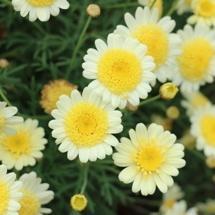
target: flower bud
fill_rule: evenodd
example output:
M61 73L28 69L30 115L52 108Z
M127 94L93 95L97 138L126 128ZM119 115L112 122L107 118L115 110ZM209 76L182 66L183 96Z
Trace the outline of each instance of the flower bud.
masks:
M82 211L86 208L88 201L86 197L84 196L86 195L80 194L75 194L72 198L71 196L70 204L73 209L77 211Z
M211 156L207 157L205 161L207 166L210 168L215 168L215 157L214 156Z
M179 109L178 108L174 106L171 106L167 108L166 113L166 114L169 119L177 119L179 117L180 113Z
M86 10L88 15L92 17L96 17L100 15L101 11L99 6L95 4L90 4L87 8Z
M173 99L178 91L178 88L176 87L171 83L167 83L163 84L160 88L159 93L162 98L166 100L168 100Z
M6 59L0 59L0 68L4 68L8 67L9 63Z
M128 108L126 109L132 112L136 111L138 108L138 106L134 106L131 104L129 103L131 102L127 102L126 108Z

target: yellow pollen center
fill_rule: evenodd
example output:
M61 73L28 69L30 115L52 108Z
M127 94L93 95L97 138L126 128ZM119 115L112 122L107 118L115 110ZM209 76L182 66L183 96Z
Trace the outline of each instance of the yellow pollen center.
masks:
M203 106L204 107L209 101L205 96L199 93L195 95L192 99L192 106L195 108L200 107L198 106Z
M162 66L166 61L168 57L169 49L169 45L168 36L166 32L159 26L155 24L143 24L133 30L130 36L138 40L143 44L145 44L148 48L146 55L149 55L153 57L156 65L156 69Z
M25 0L32 5L34 7L48 7L52 5L56 0Z
M19 129L17 132L17 134L13 136L7 135L6 135L0 139L0 143L4 145L2 146L6 149L5 150L10 152L14 158L18 158L24 154L29 154L31 151L31 147L32 143L30 140L30 132Z
M135 54L123 49L111 49L102 55L98 63L98 79L111 93L116 94L123 97L129 97L128 93L136 89L137 85L141 82L142 76L141 78L142 72L141 62L140 60Z
M215 16L215 4L210 0L201 0L198 2L199 10L199 15L203 16L208 18L213 16L214 14Z
M73 106L69 112L67 114L64 119L65 129L69 139L76 145L80 148L85 147L90 147L96 145L100 143L105 139L109 125L108 122L108 115L106 111L90 102L82 102Z
M0 134L3 133L2 129L4 126L6 121L2 112L0 112Z
M166 207L170 209L171 208L172 208L174 203L176 202L174 201L176 200L172 199L170 200L165 203Z
M22 189L20 191L24 194L23 198L18 202L21 204L21 207L19 211L18 210L19 215L37 215L39 212L40 207L41 207L40 203L38 199L32 192Z
M9 197L10 197L9 193L9 189L6 183L4 182L0 179L0 213L1 215L6 214L6 212L8 208L8 204L10 199Z
M195 38L182 45L181 50L182 48L182 55L178 56L177 59L179 67L180 72L182 76L183 77L188 80L193 82L202 80L205 76L211 60L214 54L214 51L212 45L206 39L202 38Z
M208 144L214 147L215 147L215 137L214 133L215 129L215 117L211 115L205 115L200 121L200 126L202 133L202 134L205 139L207 143Z
M191 5L191 1L193 0L185 0L185 2L189 5Z
M71 205L73 209L77 211L81 211L85 209L87 205L88 202L86 198L83 194L77 194L71 198Z

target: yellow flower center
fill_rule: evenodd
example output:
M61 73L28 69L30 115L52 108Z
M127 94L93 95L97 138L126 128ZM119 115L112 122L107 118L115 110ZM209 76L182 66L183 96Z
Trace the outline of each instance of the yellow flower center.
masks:
M3 133L2 129L4 126L6 121L2 112L0 112L0 134Z
M139 170L144 173L144 177L146 177L154 172L160 173L159 167L160 167L162 163L167 159L163 157L163 153L168 150L168 147L163 148L163 146L161 145L157 145L153 142L155 142L155 140L151 140L151 142L147 143L145 143L145 139L141 141L142 144L138 146L140 152L132 154L131 156L134 157L134 161L136 162L137 166L137 170Z
M182 45L181 50L182 48L182 55L178 56L177 59L179 67L180 72L182 76L183 77L188 80L193 82L202 80L204 78L208 68L211 60L214 54L214 50L211 44L206 39L202 38L195 38Z
M159 26L155 24L144 24L142 25L141 25L135 29L133 31L130 36L138 40L143 44L145 44L148 48L146 55L149 55L153 57L156 65L156 69L163 65L166 61L168 56L169 50L169 45L168 36L166 32Z
M1 215L6 214L7 208L8 210L8 205L10 198L9 189L6 183L4 182L0 179L0 213Z
M31 192L24 189L19 190L24 194L23 198L18 202L21 204L21 207L19 211L18 210L19 215L37 215L39 212L39 210L41 206L39 201L37 197Z
M200 106L204 106L203 107L210 101L206 98L208 97L206 97L200 93L197 93L192 99L192 105L195 109Z
M98 107L92 103L88 102L82 102L73 106L70 110L66 115L64 119L65 128L68 138L79 148L86 147L90 147L96 145L100 143L105 139L109 125L108 122L108 116L107 112L102 109L103 108Z
M175 199L170 199L172 200L168 200L165 204L168 209L172 208L173 204L175 203Z
M52 5L56 0L25 0L28 2L34 7L48 7Z
M212 17L215 13L215 4L210 0L201 0L198 2L199 10L199 15L201 16L208 17L206 18Z
M140 59L134 54L126 50L122 49L112 49L110 50L109 50L101 56L101 58L98 63L98 79L111 93L116 94L123 97L122 98L130 97L128 96L129 92L135 90L137 86L141 81L142 68Z
M31 135L29 131L25 131L21 129L20 128L17 132L17 134L13 136L9 135L5 135L0 139L0 143L3 144L5 150L10 152L14 158L18 158L24 154L29 154L31 151L31 147L32 143L30 140L30 135Z
M185 2L189 5L191 5L192 0L185 0Z
M83 194L78 194L74 195L71 199L70 203L73 209L77 211L81 211L85 209L87 205L88 202L86 198Z
M200 121L200 126L202 133L202 134L204 137L207 143L208 144L214 147L215 147L215 137L214 133L215 129L215 117L211 115L205 115Z

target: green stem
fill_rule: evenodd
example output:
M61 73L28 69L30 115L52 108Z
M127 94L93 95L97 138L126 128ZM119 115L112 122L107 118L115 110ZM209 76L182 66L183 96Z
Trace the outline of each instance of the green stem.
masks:
M85 163L84 170L84 180L83 184L81 188L80 194L84 194L84 192L86 188L88 180L88 175L89 163L87 163L86 165Z
M76 58L77 52L79 51L81 43L82 43L83 38L90 23L92 18L93 17L89 16L85 25L82 31L76 46L72 56L71 61L69 67L65 76L65 79L69 79L68 78L70 74L71 69L72 70L73 65Z
M3 99L7 104L9 106L13 106L11 104L4 94L0 88L0 94Z
M190 150L189 151L191 152L201 159L205 161L205 156L194 149Z
M170 16L175 10L175 8L177 5L179 1L180 0L175 0L172 5L168 12L167 12L166 16Z
M138 6L139 4L135 2L131 3L126 3L111 5L106 6L102 7L107 9L110 8L119 8L129 6Z
M150 6L150 9L152 9L152 8L156 2L158 0L154 0Z
M46 35L47 34L45 30L36 22L34 21L35 22L31 22L42 34ZM29 19L27 17L25 18ZM30 20L28 20L28 21L29 21Z
M3 0L1 1L11 6L13 6L11 2L8 0Z
M162 97L159 95L156 96L141 102L139 105L140 106L144 105L151 102L156 100Z

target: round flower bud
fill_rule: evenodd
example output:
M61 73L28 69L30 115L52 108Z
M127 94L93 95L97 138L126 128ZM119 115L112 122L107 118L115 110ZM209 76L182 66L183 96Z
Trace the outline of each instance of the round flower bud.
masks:
M178 88L176 87L171 83L167 83L163 84L160 88L159 93L162 98L166 100L168 100L173 99L178 91Z
M101 11L99 6L95 4L90 4L87 8L86 10L88 15L92 17L96 17L100 15Z
M179 109L178 108L174 106L171 106L167 108L166 113L166 114L169 119L177 119L179 117L180 113Z
M138 106L134 106L128 102L127 103L126 107L127 109L128 110L132 112L136 111L138 108Z
M0 59L0 68L4 68L8 67L9 63L6 59Z
M214 156L211 156L207 157L205 161L207 166L210 168L215 168L215 157Z
M86 197L84 196L86 195L80 194L75 194L72 198L71 196L70 203L71 207L75 210L78 211L82 211L86 208L88 201Z

